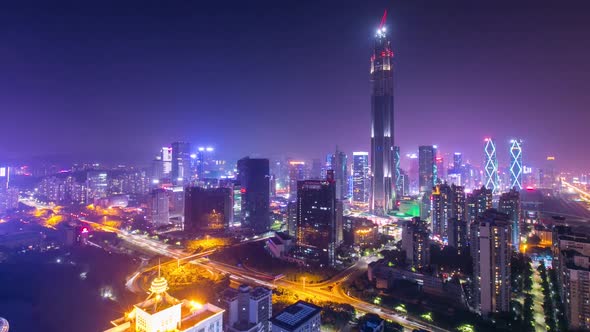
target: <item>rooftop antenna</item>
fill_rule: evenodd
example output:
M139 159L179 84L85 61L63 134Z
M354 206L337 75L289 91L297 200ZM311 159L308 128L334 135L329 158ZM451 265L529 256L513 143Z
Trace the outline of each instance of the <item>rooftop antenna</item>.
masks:
M386 21L387 15L387 9L385 9L381 21L379 28L379 29L383 28Z

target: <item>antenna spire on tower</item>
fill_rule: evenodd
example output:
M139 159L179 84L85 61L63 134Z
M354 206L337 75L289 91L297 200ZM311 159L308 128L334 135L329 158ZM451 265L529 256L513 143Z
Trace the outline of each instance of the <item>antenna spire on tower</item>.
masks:
M387 15L387 9L385 9L381 21L379 28L379 29L383 28L384 25L386 21Z

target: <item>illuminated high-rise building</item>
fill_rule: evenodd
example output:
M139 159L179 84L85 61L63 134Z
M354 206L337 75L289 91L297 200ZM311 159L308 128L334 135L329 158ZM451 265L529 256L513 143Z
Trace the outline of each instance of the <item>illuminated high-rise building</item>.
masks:
M394 153L393 157L394 163L394 183L395 197L399 198L399 197L403 196L404 190L404 181L403 176L401 173L400 160L401 162L400 147L398 146L394 146Z
M459 174L461 173L462 157L462 153L458 152L455 152L453 156L453 173L455 174Z
M511 241L511 224L505 214L492 209L485 212L478 218L474 228L475 235L474 240L471 244L475 248L473 257L474 285L473 293L474 295L474 306L482 315L486 316L493 313L506 312L510 309L511 290L510 275Z
M522 149L522 140L518 139L514 139L509 142L511 143L510 150L510 166L509 170L510 176L510 189L522 190L523 186L523 172Z
M541 188L551 189L555 189L557 186L557 177L555 165L557 159L553 156L548 156L543 166L540 170L539 179L539 183Z
M518 251L519 250L520 236L520 220L521 216L520 199L520 193L514 188L508 192L501 194L499 201L498 210L508 215L508 218L511 223L513 250Z
M172 142L172 165L171 176L173 183L183 184L191 179L190 171L190 143L184 142Z
M170 147L163 147L161 150L160 155L160 159L162 162L162 177L166 178L171 176L172 166L172 148Z
M242 218L242 226L247 227L258 233L267 231L270 227L270 215L269 208L270 204L269 165L269 160L260 158L250 158L246 157L238 161L237 166L238 173L237 178L240 185L242 206L241 210Z
M499 193L500 188L499 187L498 164L497 156L496 151L496 144L492 138L485 138L484 143L485 141L484 152L485 156L484 163L484 185L486 188L491 190L494 195Z
M289 161L288 172L288 186L289 200L294 201L297 199L297 182L305 179L305 162L301 161Z
M156 189L151 192L149 196L148 207L148 218L151 223L156 227L167 225L169 222L170 217L169 204L169 197L168 192L164 189Z
M436 150L436 146L420 146L419 149L418 159L419 165L419 189L420 193L431 192L437 181Z
M336 199L336 186L332 170L328 170L328 175L326 180L310 180L298 181L297 200L297 242L302 245L317 249L322 262L331 265L335 265L336 250L343 241L343 220L342 202Z
M348 198L348 175L347 160L347 156L343 151L339 151L337 147L335 153L329 156L329 163L334 173L336 184L336 191L337 199L344 200Z
M434 187L431 198L432 205L431 210L432 231L434 235L439 237L444 240L449 238L449 234L453 226L451 223L451 219L455 218L457 222L465 224L465 230L467 227L465 205L465 193L463 187L459 186L445 184L438 184Z
M200 235L211 232L220 232L228 228L233 222L233 201L232 203L233 192L232 188L215 188L187 187L185 191L185 202L184 206L185 212L184 228L187 232Z
M402 243L401 245L402 249L405 253L407 263L412 267L418 269L427 268L430 264L430 241L428 228L426 222L415 216L411 221L407 221L402 230Z
M367 204L369 200L370 181L369 172L369 156L368 152L353 152L353 178L352 201L357 204Z
M391 47L391 42L385 24L386 12L375 36L370 70L372 87L371 100L371 146L372 192L370 208L372 212L378 215L384 215L394 207L393 176L394 114L393 79L393 58L394 54Z
M197 179L201 180L205 179L210 171L210 167L213 162L212 159L213 159L214 147L204 147L200 146L202 147L198 147L196 155L196 167Z

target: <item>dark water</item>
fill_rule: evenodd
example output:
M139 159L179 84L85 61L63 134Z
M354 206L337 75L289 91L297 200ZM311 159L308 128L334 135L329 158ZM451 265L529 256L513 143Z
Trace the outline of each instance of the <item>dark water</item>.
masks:
M125 277L135 269L138 263L128 256L110 254L97 248L84 247L72 249L68 251L14 255L5 262L0 264L0 317L6 318L10 324L10 332L55 331L101 331L109 327L109 321L119 316L138 300L136 296L126 291L124 287ZM115 301L102 298L99 290L106 286L111 286L116 297ZM87 272L85 280L79 276L82 272Z

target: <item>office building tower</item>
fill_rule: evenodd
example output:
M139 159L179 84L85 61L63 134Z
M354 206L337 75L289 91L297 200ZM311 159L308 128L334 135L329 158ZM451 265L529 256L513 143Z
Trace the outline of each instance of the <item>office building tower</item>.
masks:
M234 182L233 186L231 186L233 193L233 225L229 226L238 225L238 223L241 227L242 217L242 192L241 187L238 182Z
M479 216L489 209L491 209L493 205L493 198L492 191L483 187L479 189L473 190L472 193L468 194L466 198L467 204L467 218L470 225L475 222Z
M219 302L219 306L225 310L224 323L227 332L271 332L270 318L272 317L272 290L262 287L257 287L253 288L247 285L241 285L238 289L228 288L221 295Z
M215 188L187 187L185 191L185 220L184 225L185 231L196 234L203 234L209 232L221 231L232 225L233 209L232 197L233 193L232 188Z
M270 187L269 182L270 178L269 159L250 158L246 157L238 161L237 166L237 179L240 185L242 206L242 226L247 227L253 230L257 233L261 233L270 230L270 213L269 209L270 203Z
M436 151L437 155L435 158L435 168L434 170L436 179L435 180L435 184L437 183L441 183L443 180L447 178L447 166L444 162L444 158L440 155L439 156L438 151Z
M462 153L458 152L455 152L453 156L453 172L451 172L455 174L459 174L461 173L462 159Z
M510 178L510 182L509 189L522 190L523 186L523 172L522 149L522 140L518 139L514 139L509 142L511 143L510 150L510 166L509 170Z
M163 178L167 178L171 177L172 169L172 161L173 157L172 148L170 147L163 147L161 150L160 155L160 159L162 163L162 171L161 173Z
M539 174L539 182L540 188L549 189L556 189L558 186L558 175L556 172L556 158L553 156L548 156L545 161L544 165L541 168Z
M335 265L335 252L342 242L343 236L342 231L342 222L343 214L341 201L336 199L336 186L332 171L328 171L328 176L326 180L306 180L298 182L297 199L297 240L299 244L315 248L320 252L320 262Z
M340 200L344 200L348 198L348 179L347 156L343 151L339 151L337 147L335 153L329 156L329 164L332 170L334 170L334 174L336 185L336 198Z
M431 192L433 187L436 185L437 181L436 158L436 146L420 146L419 149L418 159L419 165L419 189L420 193L426 193Z
M169 222L170 217L169 204L169 197L168 192L164 189L156 189L151 192L149 196L148 207L148 217L150 222L156 227L167 225Z
M485 138L484 155L484 186L492 191L494 195L498 194L500 190L499 186L498 163L496 151L496 146L494 140L491 138Z
M555 226L553 230L553 259L552 264L556 271L561 299L564 306L567 320L570 330L590 330L590 236L586 233L573 231L570 227L562 226Z
M369 156L368 152L353 152L353 162L352 169L353 167L352 190L352 201L356 204L368 204L370 196Z
M303 301L299 301L294 304L289 306L271 318L272 328L272 332L321 332L321 308L313 304Z
M196 159L196 172L197 178L201 181L210 176L211 168L214 164L213 159L214 147L204 147L202 146L197 148Z
M295 201L297 197L297 182L305 179L305 162L301 161L289 161L288 178L289 178L288 185L289 183L288 190L289 196L289 200Z
M375 36L370 68L371 86L371 156L372 191L370 209L374 214L383 215L393 209L395 199L393 176L394 117L393 74L393 53L389 36L385 25L385 14Z
M475 256L473 257L474 285L474 306L484 316L494 313L508 312L510 308L511 289L510 276L511 241L511 224L506 215L495 210L491 209L483 213L478 219L474 228L476 232L475 240L472 244L475 248Z
M402 230L402 249L405 253L407 262L412 268L421 269L429 267L430 263L430 241L428 228L426 222L417 217L416 217L408 221L407 221Z
M290 236L296 238L297 236L297 203L296 201L292 201L287 203L287 231L289 235Z
M10 176L10 167L2 166L0 166L0 190L7 189L9 188Z
M322 179L322 169L324 165L321 160L322 159L316 158L315 157L312 161L310 173L310 179L315 179L317 180Z
M437 236L443 240L448 240L451 226L450 220L455 218L457 223L467 224L467 218L465 208L465 200L466 202L464 187L445 184L437 184L433 189L431 200L432 204L431 213L432 231L434 236Z
M403 186L403 177L400 164L401 161L400 148L399 146L394 146L393 163L394 161L394 184L395 196L399 201L399 197L404 196L403 191L404 193Z
M520 237L520 221L521 217L520 198L520 194L517 189L512 189L511 191L504 193L500 196L498 208L499 211L508 215L508 218L511 223L512 234L511 241L513 246L513 250L519 251Z
M181 185L191 180L190 167L190 143L184 142L174 142L171 144L172 148L172 162L171 177L173 182Z
M86 181L87 195L88 203L94 203L94 201L105 197L108 195L108 173L105 171L88 171Z
M123 332L127 331L148 332L177 331L180 332L219 332L223 331L223 316L224 310L218 307L208 303L202 304L186 300L180 300L168 294L168 281L159 275L152 282L149 290L150 294L146 300L140 303L134 305L132 310L124 316L110 322L114 326L103 332Z

